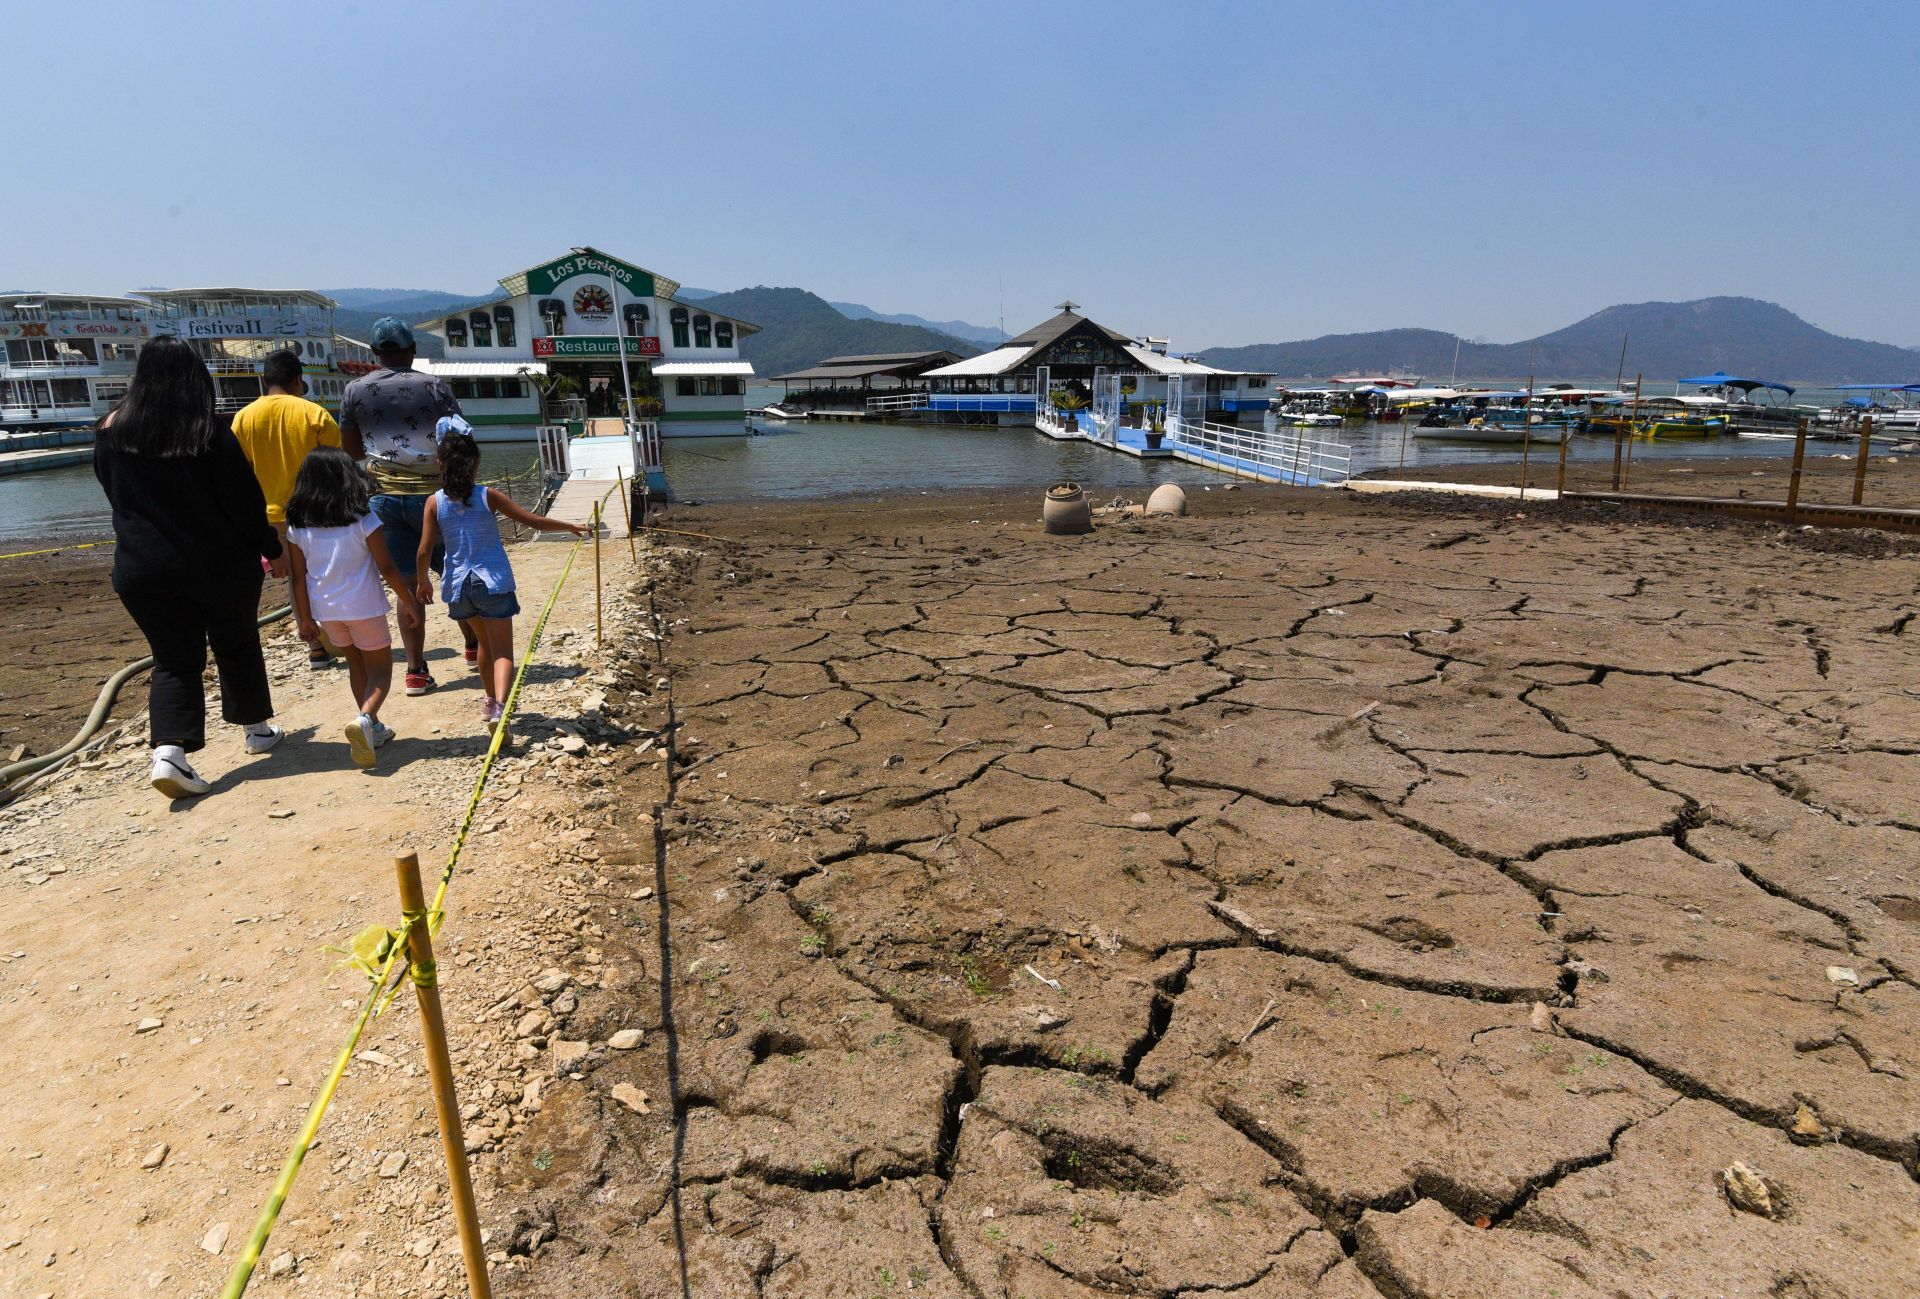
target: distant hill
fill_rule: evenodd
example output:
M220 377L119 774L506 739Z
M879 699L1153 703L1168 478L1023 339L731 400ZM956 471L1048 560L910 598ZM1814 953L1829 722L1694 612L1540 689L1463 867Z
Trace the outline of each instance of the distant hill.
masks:
M847 317L918 326L931 329L988 348L998 346L1005 336L999 328L977 325L959 320L936 321L908 313L884 314L862 304L832 301L830 305Z
M1513 379L1531 371L1543 379L1612 381L1618 371L1623 335L1627 341L1625 373L1664 381L1718 370L1809 385L1920 379L1920 365L1910 349L1830 334L1775 304L1744 297L1715 297L1686 302L1653 302L1609 307L1569 326L1530 340L1506 344L1459 343L1458 377ZM1453 372L1456 335L1440 331L1405 328L1281 343L1209 349L1202 358L1222 367L1265 370L1289 378L1325 378L1339 373L1405 369L1443 381Z
M963 356L976 355L981 349L972 343L926 327L865 319L850 319L821 297L801 288L757 286L700 298L701 306L762 326L761 332L743 337L739 349L763 378L812 366L827 356L946 349Z
M369 288L321 289L321 293L334 299L343 308L389 314L429 311L436 315L457 306L488 300L499 295L498 289L479 296L462 295L440 290Z

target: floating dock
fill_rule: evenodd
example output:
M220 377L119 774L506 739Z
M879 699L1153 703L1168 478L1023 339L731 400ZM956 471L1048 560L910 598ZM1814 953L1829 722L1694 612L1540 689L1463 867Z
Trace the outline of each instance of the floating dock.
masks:
M0 452L0 476L5 476L74 465L91 463L94 454L92 445L66 446Z

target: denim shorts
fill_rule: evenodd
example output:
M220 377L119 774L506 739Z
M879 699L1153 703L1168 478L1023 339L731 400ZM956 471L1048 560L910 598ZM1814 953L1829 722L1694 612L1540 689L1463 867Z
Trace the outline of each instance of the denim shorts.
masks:
M425 506L431 495L373 495L370 500L370 508L381 523L385 538L397 569L410 585L416 578L416 558L422 532ZM430 568L440 572L444 563L444 546L437 541L430 557Z
M496 594L489 591L477 575L469 574L457 596L447 603L449 616L458 622L473 618L496 619L512 618L521 611L515 592L511 590Z

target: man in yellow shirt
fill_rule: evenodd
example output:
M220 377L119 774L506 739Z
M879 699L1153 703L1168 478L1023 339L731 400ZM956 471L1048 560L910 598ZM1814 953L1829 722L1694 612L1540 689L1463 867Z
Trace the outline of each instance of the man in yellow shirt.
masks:
M325 408L303 397L307 390L300 354L285 348L270 354L264 362L262 375L265 394L234 415L232 428L260 483L266 501L267 517L285 541L286 528L285 507L302 461L318 446L341 447L341 432L333 416ZM329 667L333 659L322 641L310 645L309 665L315 668Z

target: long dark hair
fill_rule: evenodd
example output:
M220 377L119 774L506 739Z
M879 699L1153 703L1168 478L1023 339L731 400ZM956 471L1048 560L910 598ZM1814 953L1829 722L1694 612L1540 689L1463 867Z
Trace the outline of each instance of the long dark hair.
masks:
M439 441L438 454L442 486L449 499L464 505L468 503L473 493L481 454L472 435L450 432Z
M322 446L310 452L301 463L285 512L289 526L304 528L343 527L355 524L369 513L369 491L362 471L341 448Z
M167 335L152 339L141 348L129 387L101 434L116 450L153 457L180 457L200 454L210 446L216 429L214 384L206 365L185 341Z

